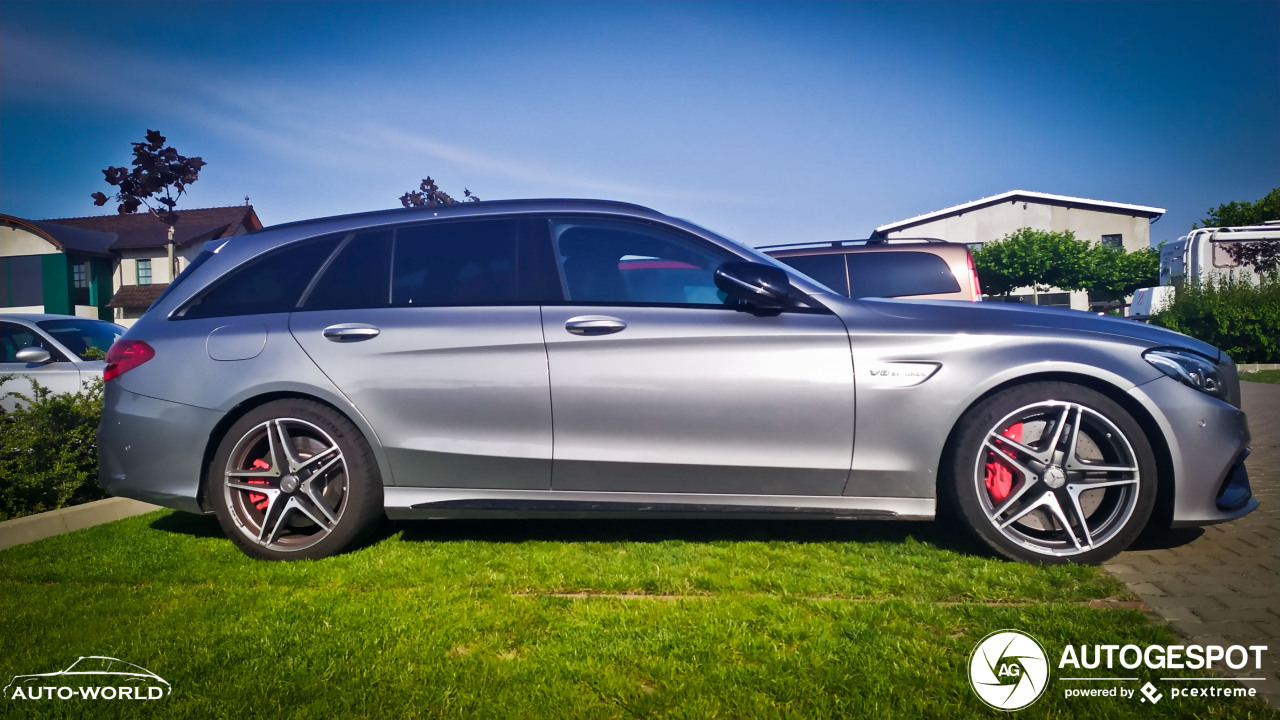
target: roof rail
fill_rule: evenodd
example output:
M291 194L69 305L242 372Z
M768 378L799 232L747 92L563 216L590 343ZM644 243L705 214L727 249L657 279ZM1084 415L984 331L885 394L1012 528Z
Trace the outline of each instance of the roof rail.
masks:
M937 238L870 238L866 239L860 239L816 242L818 241L779 244L756 246L756 250L796 249L855 246L865 245L900 244L925 243L932 244L953 244L948 241Z

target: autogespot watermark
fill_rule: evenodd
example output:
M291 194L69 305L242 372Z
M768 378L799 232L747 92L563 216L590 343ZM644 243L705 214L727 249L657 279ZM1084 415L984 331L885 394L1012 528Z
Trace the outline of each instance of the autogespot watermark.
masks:
M3 697L9 700L46 701L86 700L108 700L145 701L158 700L169 695L172 689L170 684L158 675L135 664L104 656L82 656L64 670L15 676L3 690Z
M1236 682L1261 682L1263 659L1268 651L1267 645L1102 645L1068 645L1063 648L1056 667L1064 698L1113 698L1134 702L1156 704L1166 699L1191 698L1225 699L1257 696L1257 687L1236 685ZM1049 655L1039 641L1023 631L1007 629L988 634L975 647L968 666L970 684L979 698L988 705L999 710L1012 711L1028 707L1045 693L1051 678ZM1168 670L1213 671L1226 669L1255 671L1260 676L1227 678L1219 675L1153 678L1144 682L1138 677L1095 676L1091 671L1136 670L1141 668L1149 675ZM1140 688L1125 684L1143 682ZM1218 685L1204 685L1200 683L1222 683ZM1157 681L1168 685L1156 686Z

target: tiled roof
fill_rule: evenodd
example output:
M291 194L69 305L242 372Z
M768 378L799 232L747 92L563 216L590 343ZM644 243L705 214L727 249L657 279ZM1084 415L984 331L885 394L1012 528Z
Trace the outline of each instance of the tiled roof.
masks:
M162 284L140 285L126 285L119 288L115 293L111 301L106 306L110 308L148 308L168 286L168 282Z
M116 234L116 239L110 246L111 250L163 247L167 245L168 226L147 212L122 215L118 214L73 218L48 219L40 222L50 224ZM251 205L225 207L177 210L178 221L174 226L174 240L178 248L184 248L194 243L231 235L242 225L247 232L263 227Z

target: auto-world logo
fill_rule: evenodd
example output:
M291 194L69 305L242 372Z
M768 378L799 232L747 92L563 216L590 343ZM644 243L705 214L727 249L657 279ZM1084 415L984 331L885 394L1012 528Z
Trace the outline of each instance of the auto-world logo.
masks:
M1048 684L1049 668L1046 652L1037 640L1019 631L1005 629L988 634L975 648L968 663L970 684L979 698L994 709L1012 711L1026 707L1033 703L1042 695Z
M137 665L114 658L102 656L82 656L64 670L15 676L3 690L3 696L9 700L71 700L75 699L130 700L157 700L167 696L171 691L171 685L158 675Z

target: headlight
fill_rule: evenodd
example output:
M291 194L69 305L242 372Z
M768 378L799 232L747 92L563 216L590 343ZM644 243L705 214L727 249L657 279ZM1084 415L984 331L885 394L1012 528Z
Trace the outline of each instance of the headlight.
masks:
M1162 372L1184 384L1223 400L1228 400L1228 389L1214 362L1190 351L1167 349L1148 350L1143 356L1147 361Z

